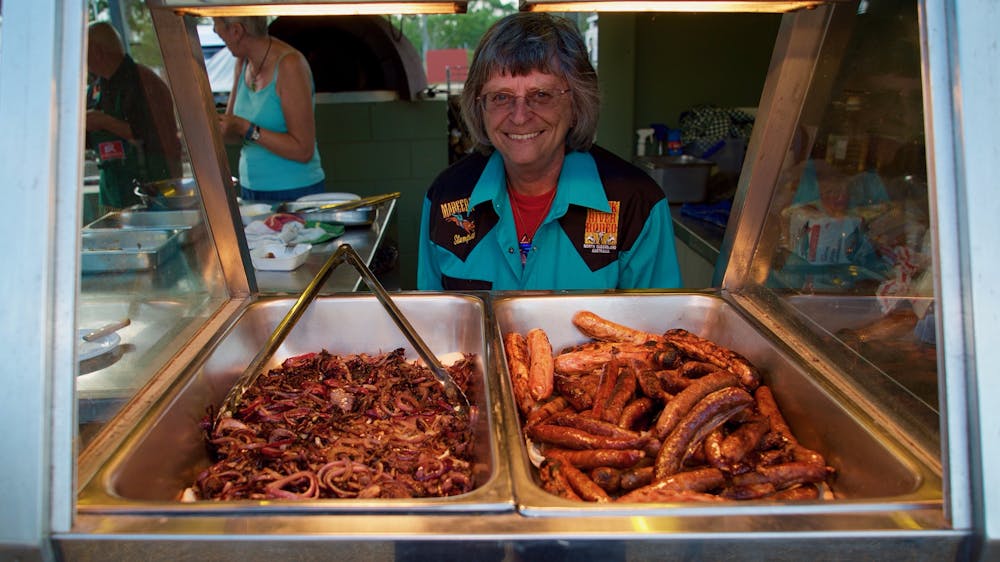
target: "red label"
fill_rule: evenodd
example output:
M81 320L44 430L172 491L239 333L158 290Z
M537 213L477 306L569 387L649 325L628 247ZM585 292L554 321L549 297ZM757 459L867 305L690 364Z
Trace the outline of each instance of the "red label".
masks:
M115 141L111 141L103 142L98 145L99 157L102 161L111 160L119 160L125 158L125 151L123 141L117 140Z
M810 228L808 257L808 261L812 262L816 260L817 248L821 229L820 225L812 225Z

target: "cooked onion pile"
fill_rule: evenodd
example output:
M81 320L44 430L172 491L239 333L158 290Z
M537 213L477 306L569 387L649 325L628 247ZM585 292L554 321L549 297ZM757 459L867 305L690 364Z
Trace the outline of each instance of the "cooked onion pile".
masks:
M761 384L760 371L743 356L682 329L671 329L662 334L650 334L609 321L584 310L573 316L573 324L592 341L553 354L545 332L535 328L525 336L515 332L504 334L504 346L513 390L530 450L537 445L543 458L538 462L541 485L551 493L568 499L602 502L654 502L817 499L830 491L824 484L833 473L822 455L799 444L784 420L769 387Z
M233 417L223 418L214 429L211 411L203 423L209 448L217 461L199 474L192 488L197 499L233 500L240 499L403 498L450 496L465 493L474 488L472 472L473 444L470 420L458 418L436 379L426 367L405 361L402 348L376 357L364 354L339 356L323 351L286 359L281 367L262 373L247 392ZM447 368L460 388L466 391L475 368L472 354Z

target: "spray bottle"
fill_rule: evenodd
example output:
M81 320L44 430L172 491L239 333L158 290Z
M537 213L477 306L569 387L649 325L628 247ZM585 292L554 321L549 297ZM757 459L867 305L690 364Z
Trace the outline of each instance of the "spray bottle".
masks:
M636 155L640 157L645 156L647 144L653 139L654 129L650 128L641 128L636 130L637 137Z

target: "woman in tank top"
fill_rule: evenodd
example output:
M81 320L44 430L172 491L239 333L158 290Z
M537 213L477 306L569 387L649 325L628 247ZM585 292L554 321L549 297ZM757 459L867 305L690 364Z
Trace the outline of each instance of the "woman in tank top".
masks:
M266 17L216 17L214 21L214 29L237 59L234 82L225 113L219 116L220 131L228 143L242 143L239 165L239 177L242 199L262 201L290 201L306 195L324 192L324 175L317 147L314 113L314 89L311 71L305 57L292 46L268 34Z

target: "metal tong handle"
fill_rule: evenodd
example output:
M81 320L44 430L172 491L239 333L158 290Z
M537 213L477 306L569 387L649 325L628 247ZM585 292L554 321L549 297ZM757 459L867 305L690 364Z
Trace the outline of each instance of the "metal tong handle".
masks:
M385 194L365 197L360 199L348 201L343 201L305 208L294 211L297 213L304 213L328 210L346 211L374 205L399 198L402 192L393 192Z
M345 250L345 257L363 278L370 289L374 291L376 296L395 323L400 329L442 386L456 414L468 418L470 411L470 404L464 393L409 322L390 297L388 293L356 252L348 244L344 244L339 247Z
M253 359L230 390L219 409L215 421L215 425L224 418L232 416L239 402L261 373L261 369L271 358L313 300L334 269L346 260L350 262L375 292L381 302L444 388L446 394L455 406L455 410L459 415L468 416L470 404L464 394L388 296L384 289L351 246L343 243L326 261L275 329L264 346Z

